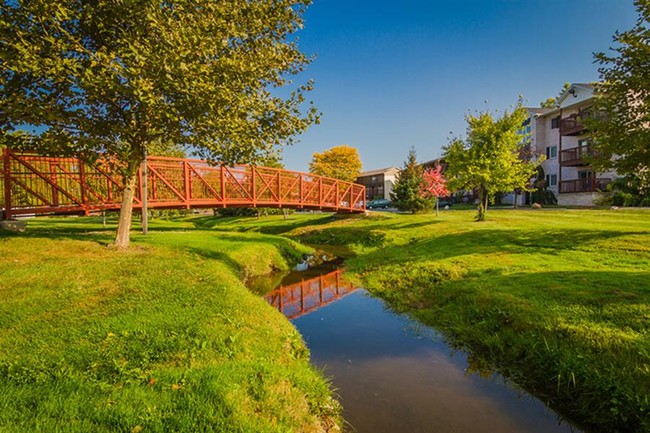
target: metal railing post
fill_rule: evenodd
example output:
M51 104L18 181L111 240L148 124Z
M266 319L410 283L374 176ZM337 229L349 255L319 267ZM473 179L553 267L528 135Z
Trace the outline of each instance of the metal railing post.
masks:
M11 219L11 206L12 202L11 197L11 173L10 152L8 148L4 148L3 151L3 164L4 186L4 206L3 219L7 220Z
M148 235L148 181L147 158L147 153L146 148L143 147L142 177L141 186L141 209L142 231L143 235Z

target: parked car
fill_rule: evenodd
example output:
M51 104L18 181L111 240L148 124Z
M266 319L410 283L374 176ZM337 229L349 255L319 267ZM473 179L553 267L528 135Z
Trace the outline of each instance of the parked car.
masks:
M376 209L381 208L385 209L389 207L391 204L390 200L384 199L376 199L367 203L366 206L367 209Z

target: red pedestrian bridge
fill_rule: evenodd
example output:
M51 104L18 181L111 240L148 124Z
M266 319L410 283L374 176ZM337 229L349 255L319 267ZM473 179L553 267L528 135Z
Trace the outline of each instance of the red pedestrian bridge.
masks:
M231 167L211 165L202 160L151 156L147 158L147 204L149 208L160 209L222 208L231 207L264 207L305 209L356 213L365 211L365 187L354 183L310 174L274 168L244 165ZM122 184L121 175L111 171L109 164L100 163L90 164L77 157L56 157L17 152L10 149L3 149L2 174L0 178L0 202L3 207L3 219L10 219L16 216L39 214L87 214L105 210L117 210L121 207ZM142 208L143 186L141 169L133 208Z
M293 284L282 286L267 294L263 298L270 304L281 312L289 319L294 319L311 312L336 301L358 289L359 288L343 279L341 270L336 270L329 273Z

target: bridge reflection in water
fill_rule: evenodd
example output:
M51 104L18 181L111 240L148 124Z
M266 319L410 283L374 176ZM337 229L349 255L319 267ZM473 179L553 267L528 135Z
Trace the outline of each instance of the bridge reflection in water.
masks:
M311 312L338 300L359 288L348 282L343 278L341 269L296 283L287 285L282 285L274 291L267 293L264 297L269 303L280 311L289 319L294 319Z

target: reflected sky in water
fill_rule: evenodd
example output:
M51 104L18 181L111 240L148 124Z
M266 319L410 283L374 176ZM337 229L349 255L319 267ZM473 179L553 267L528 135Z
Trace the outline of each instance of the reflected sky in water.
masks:
M557 416L538 400L505 384L503 379L498 375L485 379L476 374L466 374L467 358L465 354L451 350L436 331L388 310L381 300L371 297L364 290L360 289L336 301L292 321L302 334L310 349L313 363L331 377L344 408L344 418L350 424L346 430L362 433L403 432L465 433L574 432L580 431L565 423L559 424Z

